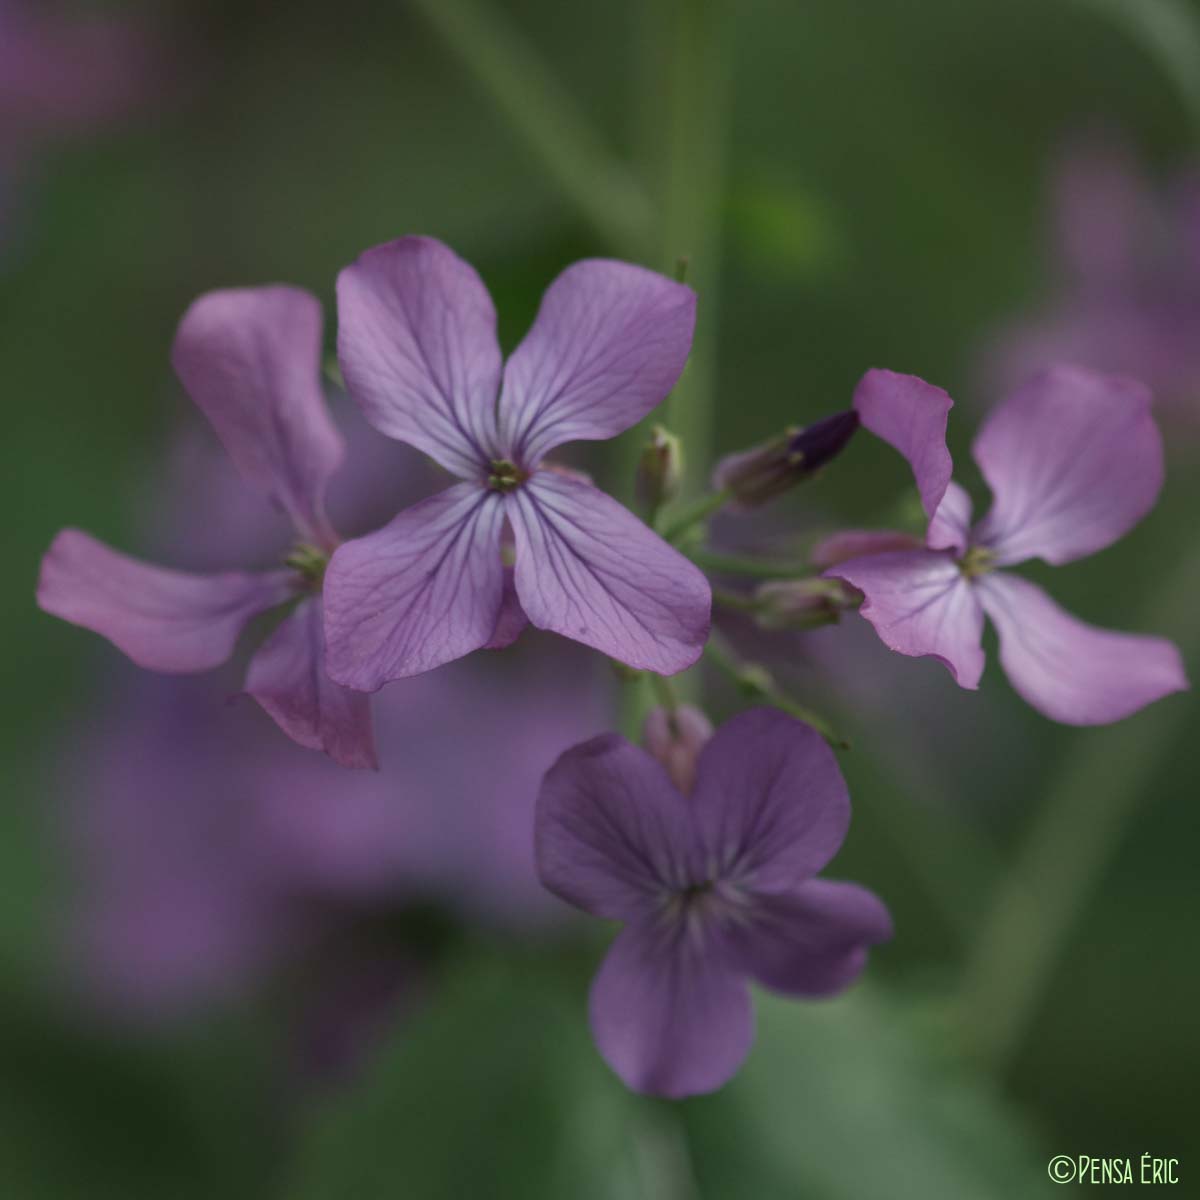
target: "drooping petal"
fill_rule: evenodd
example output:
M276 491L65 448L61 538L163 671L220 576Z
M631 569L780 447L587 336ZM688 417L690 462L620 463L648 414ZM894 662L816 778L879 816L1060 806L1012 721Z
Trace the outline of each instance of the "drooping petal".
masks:
M922 545L920 539L910 534L888 530L843 530L819 540L809 554L810 562L817 568L827 568L850 559L884 552L919 549Z
M339 321L338 354L347 388L368 419L382 433L417 447L456 475L470 480L486 476L488 463L499 456L495 443L495 409L502 368L493 302L475 270L441 242L425 237L406 237L369 250L339 275L337 287Z
M568 902L601 918L630 919L653 912L675 891L692 884L696 868L695 839L684 798L673 785L665 769L651 754L614 734L604 734L567 750L546 774L538 798L535 820L535 851L539 876L544 886Z
M589 1008L592 1031L601 1055L623 1082L634 1091L674 1098L710 1092L724 1084L739 1069L754 1040L754 1020L748 989L720 948L711 946L699 928L644 920L623 930L613 943L592 985Z
M967 492L952 479L948 484L942 500L929 524L926 540L928 547L935 550L953 550L960 555L966 551L969 540L972 510L972 502Z
M320 383L320 359L323 321L320 304L314 296L295 287L275 286L211 292L194 301L181 321L172 350L172 365L190 396L205 413L240 472L250 482L270 492L288 514L301 536L326 549L336 543L324 512L324 487L343 459L344 444L328 413Z
M374 691L388 681L425 672L483 647L492 637L501 608L503 583L500 541L504 514L499 495L470 484L458 484L405 510L380 531L342 544L331 558L324 580L326 668L333 680L360 691Z
M229 657L245 624L257 614L285 602L295 594L295 575L290 571L255 573L231 572L201 575L148 565L114 550L79 530L61 530L43 558L37 592L38 605L45 611L104 636L141 667L166 673L204 672L221 664Z
M1037 586L1013 574L1000 573L983 576L978 585L981 603L1000 634L1000 661L1013 687L1031 705L1051 719L1070 725L1099 725L1118 721L1156 700L1189 687L1178 648L1164 638L1098 629L1069 615Z
M701 752L690 806L701 831L708 877L734 881L740 886L763 892L788 891L823 868L840 848L850 823L849 795L831 748L811 727L777 710L760 708L742 712L722 725Z
M864 427L891 445L907 459L912 469L926 514L932 519L937 511L951 478L953 461L946 445L947 419L954 402L946 392L916 377L874 368L866 373L855 390L854 405Z
M274 631L252 658L247 672L246 689L290 738L304 747L324 751L340 765L355 768L378 768L368 695L335 684L325 672L322 602L315 596L305 599Z
M794 995L821 996L837 993L853 981L865 966L869 946L888 940L893 932L891 918L884 904L871 892L855 884L811 879L790 895L756 896L749 903L750 916L737 941L746 973L769 988Z
M495 650L504 649L513 644L528 625L529 621L520 603L516 590L514 567L503 566L503 586L501 604L495 627L491 637L484 648Z
M972 451L994 495L994 504L976 531L974 540L992 549L999 564L1014 564L1037 556L1057 565L1091 554L1116 541L1151 509L1163 482L1162 439L1150 413L1150 394L1135 380L1062 365L1042 372L991 413L976 439Z
M695 663L708 636L711 613L711 591L705 576L688 560L614 500L597 489L557 473L540 471L510 497L510 513L516 541L516 582L521 604L533 625L579 641L630 666L670 676Z
M862 591L866 599L859 610L891 650L914 657L933 656L944 664L962 688L977 689L984 665L982 645L983 611L970 583L962 574L951 552L920 550L879 554L838 564L825 574L842 579Z
M696 296L690 288L644 268L613 260L587 260L570 265L548 288L533 326L507 362L499 408L502 441L507 455L532 469L550 449L569 441L609 439L635 424L665 398L680 376L691 347L695 320Z

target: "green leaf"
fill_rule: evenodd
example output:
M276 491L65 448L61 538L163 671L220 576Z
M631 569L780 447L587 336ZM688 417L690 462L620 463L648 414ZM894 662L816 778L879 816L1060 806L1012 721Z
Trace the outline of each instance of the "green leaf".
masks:
M759 1039L744 1070L722 1093L689 1102L684 1109L700 1191L705 1200L796 1200L863 1200L869 1196L893 1200L1001 1200L1034 1194L1044 1180L1045 1162L1019 1122L981 1078L971 1077L948 1056L940 1022L914 1019L914 1014L878 992L860 988L836 1001L807 1004L761 994L758 998Z

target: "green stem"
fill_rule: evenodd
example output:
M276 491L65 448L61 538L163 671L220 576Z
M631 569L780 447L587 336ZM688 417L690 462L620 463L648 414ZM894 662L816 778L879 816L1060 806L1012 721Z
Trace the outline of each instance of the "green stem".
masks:
M705 494L689 505L661 533L666 541L675 542L684 534L713 514L730 501L732 495L727 488L722 490Z
M760 665L741 662L729 649L719 635L713 634L705 647L705 656L727 675L742 692L769 704L810 725L835 749L850 749L850 742L841 736L829 721L820 714L798 703L780 688L767 670Z
M704 570L720 573L772 580L815 578L817 574L812 567L793 564L785 564L714 553L704 549L697 548L687 550L688 557Z
M651 687L660 706L664 708L670 713L674 713L680 704L674 687L669 678L653 673L649 673L649 679Z
M756 612L760 607L759 601L753 597L734 591L713 586L712 593L714 603L731 610L746 612Z
M1082 731L1052 777L1046 800L1014 865L999 889L978 932L965 972L959 1000L961 1019L973 1052L998 1072L1006 1067L1032 1020L1066 942L1119 845L1124 831L1146 795L1148 782L1195 712L1183 697L1173 697L1140 716L1104 730ZM1200 591L1200 550L1194 550L1175 576L1155 591L1156 598L1142 624L1147 628L1181 631L1180 648L1185 660L1200 651L1200 624L1194 614L1195 597Z
M643 188L625 165L609 151L525 37L509 23L498 6L471 0L410 0L475 77L566 197L611 248L640 258L653 243L654 213Z

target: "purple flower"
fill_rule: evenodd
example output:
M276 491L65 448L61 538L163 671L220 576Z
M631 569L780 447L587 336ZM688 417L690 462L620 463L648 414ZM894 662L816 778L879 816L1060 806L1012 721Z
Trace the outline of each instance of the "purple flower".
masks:
M615 261L583 261L565 270L548 289L533 328L504 365L496 338L494 307L475 270L436 240L408 237L368 251L338 279L339 354L348 389L376 428L425 452L463 481L401 513L384 529L338 548L325 578L329 673L346 686L370 691L503 641L516 602L534 625L572 638L633 666L670 675L694 663L708 634L711 595L703 573L614 501L576 476L547 467L544 456L566 441L611 438L646 415L671 389L685 364L693 334L695 298L690 289L644 269ZM507 601L502 546L506 526L512 529L514 562Z
M924 547L881 550L844 561L826 571L859 589L865 596L861 611L889 648L910 656L932 656L944 663L961 686L976 689L985 663L981 640L985 613L998 628L1001 665L1021 697L1051 719L1076 726L1117 722L1154 700L1188 687L1178 649L1162 638L1105 631L1080 622L1059 608L1038 586L1000 569L1038 557L1055 566L1092 554L1119 539L1154 506L1163 478L1163 449L1145 387L1131 380L1064 365L1041 373L992 412L974 441L973 454L995 497L987 517L972 526L970 497L951 478L952 462L944 441L950 396L917 378L878 370L867 373L856 391L855 404L865 426L901 452L911 464L929 523Z
M290 602L296 605L256 652L247 671L246 688L291 739L355 768L377 765L367 698L333 682L323 668L322 578L326 560L339 541L324 512L326 483L342 461L345 446L325 407L318 371L323 320L317 299L292 287L213 292L197 299L181 321L172 356L177 375L210 421L244 479L268 493L288 516L297 542L281 568L272 571L199 574L152 566L120 554L79 530L63 530L43 559L37 598L43 610L103 635L142 667L166 673L190 673L212 669L228 659L246 623L258 614Z
M1194 173L1177 176L1161 188L1148 178L1131 147L1114 137L1090 137L1072 142L1054 165L1049 206L1052 277L1049 300L1036 312L1000 332L988 346L983 365L988 384L1006 393L1049 363L1067 361L1140 379L1150 386L1157 400L1196 423L1200 368L1200 193Z
M535 818L538 872L548 889L595 916L625 922L591 987L591 1027L601 1054L627 1085L638 1091L677 1097L715 1090L735 1074L754 1040L748 981L799 996L825 996L843 989L862 971L869 946L888 939L892 931L888 912L876 897L857 885L814 879L841 846L851 817L848 793L833 754L816 731L775 710L755 709L727 721L700 754L695 790L685 798L653 755L609 734L570 749L545 776Z

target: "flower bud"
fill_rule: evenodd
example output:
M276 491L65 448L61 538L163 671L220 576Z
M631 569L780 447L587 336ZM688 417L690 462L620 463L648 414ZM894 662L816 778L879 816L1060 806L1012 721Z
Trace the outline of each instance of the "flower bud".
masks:
M731 492L734 506L753 508L769 502L812 475L841 451L859 427L859 416L854 410L847 410L803 428L792 427L779 436L752 449L728 456L719 462L714 473L714 487Z
M671 711L661 707L654 708L647 714L643 727L643 744L650 754L666 767L671 779L684 795L689 795L695 782L697 761L701 750L713 733L713 726L703 712L694 706L684 704Z
M813 578L809 579L774 581L761 584L754 593L756 618L762 627L771 630L797 630L810 629L837 622L844 608L852 607L855 599L845 583L838 579Z
M650 438L639 457L635 479L636 496L641 505L652 512L676 498L682 486L683 474L683 455L681 440L659 424L652 428Z

